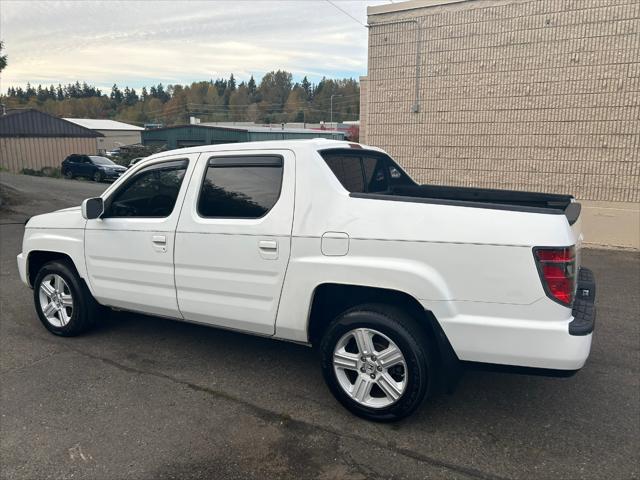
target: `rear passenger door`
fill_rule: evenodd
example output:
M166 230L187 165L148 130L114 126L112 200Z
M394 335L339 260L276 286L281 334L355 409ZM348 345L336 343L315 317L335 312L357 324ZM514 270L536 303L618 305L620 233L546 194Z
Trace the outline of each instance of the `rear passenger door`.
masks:
M186 320L269 335L273 334L278 305L290 251L294 204L295 158L291 151L276 150L257 153L249 151L202 154L193 176L176 232L175 265L176 287L180 311Z

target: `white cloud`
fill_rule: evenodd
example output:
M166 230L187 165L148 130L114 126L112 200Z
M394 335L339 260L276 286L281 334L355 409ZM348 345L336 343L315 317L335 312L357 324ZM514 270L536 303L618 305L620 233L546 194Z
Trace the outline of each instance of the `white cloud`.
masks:
M316 81L322 76L357 76L366 73L367 30L324 0L256 1L151 1L42 2L3 0L0 4L0 36L4 41L9 63L2 75L0 87L4 90L9 86L23 86L28 82L34 84L69 83L78 80L104 87L115 83L137 87L159 83L186 83L234 73L240 80L274 69L287 69L299 77L308 74ZM387 1L349 1L338 1L341 8L366 24L366 6Z

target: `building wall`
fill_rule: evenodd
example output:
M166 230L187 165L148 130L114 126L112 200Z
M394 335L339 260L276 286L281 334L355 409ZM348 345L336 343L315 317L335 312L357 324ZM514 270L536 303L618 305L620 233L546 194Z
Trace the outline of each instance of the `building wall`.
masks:
M344 133L335 134L320 131L308 132L291 132L276 129L272 131L260 132L248 131L239 129L235 130L202 126L185 126L183 127L173 127L162 129L145 130L142 136L144 144L167 144L167 149L172 149L191 146L213 144L290 139L308 139L322 137L327 138L344 139Z
M141 131L125 131L103 130L96 130L104 135L104 137L97 137L97 147L98 151L108 151L121 146L141 143Z
M198 145L228 143L242 142L247 141L247 133L244 131L229 130L194 126L186 126L182 127L174 127L158 129L145 130L142 134L142 140L145 145L151 145L166 144L168 149L174 149L178 148Z
M44 167L60 167L61 162L69 155L73 153L96 154L96 139L89 137L84 138L74 137L0 137L0 167L11 172L18 173L25 168L39 170Z
M572 193L598 215L619 218L607 232L586 231L587 241L638 248L640 241L640 162L638 155L640 132L640 2L636 0L480 0L456 1L415 0L408 3L369 8L369 64L362 103L361 140L386 149L421 183ZM419 112L411 112L415 101L416 55L419 42ZM418 20L420 29L412 22L376 25L405 19ZM598 226L598 221L587 219L586 225ZM400 10L408 5L418 8Z

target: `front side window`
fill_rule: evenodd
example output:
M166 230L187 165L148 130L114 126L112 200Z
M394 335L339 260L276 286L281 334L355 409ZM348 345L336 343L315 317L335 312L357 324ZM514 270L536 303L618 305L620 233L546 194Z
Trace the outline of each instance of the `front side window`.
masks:
M106 210L105 217L134 217L161 218L168 217L173 211L188 164L187 160L179 160L150 166L142 170L126 183L115 193Z
M260 218L267 214L279 199L282 184L283 166L282 156L257 156L216 157L209 160L198 202L198 214L203 217L224 218Z

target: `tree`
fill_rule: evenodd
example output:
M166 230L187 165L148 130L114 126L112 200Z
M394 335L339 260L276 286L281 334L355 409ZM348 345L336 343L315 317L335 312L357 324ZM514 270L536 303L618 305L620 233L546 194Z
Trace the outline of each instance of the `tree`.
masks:
M286 112L286 120L296 122L305 122L306 96L304 89L300 85L296 85L288 96L284 109L285 114Z
M261 96L261 107L265 121L280 121L278 114L282 113L287 99L292 88L292 73L279 70L266 73L259 84L258 91Z
M118 105L123 102L122 101L124 97L123 93L122 93L115 83L112 87L112 90L110 96L111 100L117 105Z
M86 82L77 81L66 85L38 85L35 89L30 83L23 87L10 86L0 100L10 108L35 108L53 115L98 118L120 118L133 122L159 122L169 125L188 122L188 115L198 115L205 121L223 121L284 122L288 121L307 122L329 121L331 95L338 95L333 102L334 121L356 120L359 113L359 85L355 79L323 79L315 86L305 76L300 83L293 84L291 73L279 70L266 73L257 86L253 76L247 81L238 82L232 73L227 79L194 82L189 85L172 85L165 87L161 84L142 87L140 97L134 88L125 85L121 90L116 83L107 93Z
M244 121L246 117L247 109L249 105L249 94L248 87L242 84L230 95L229 104L229 116L231 121Z
M7 55L2 55L2 51L4 48L4 42L0 40L0 72L2 72L7 65L8 57Z
M257 90L256 82L255 81L253 75L251 75L250 79L247 84L249 99L250 103L254 103Z
M306 75L301 82L301 86L304 92L305 92L306 100L311 100L312 96L312 86L310 82L308 80Z

